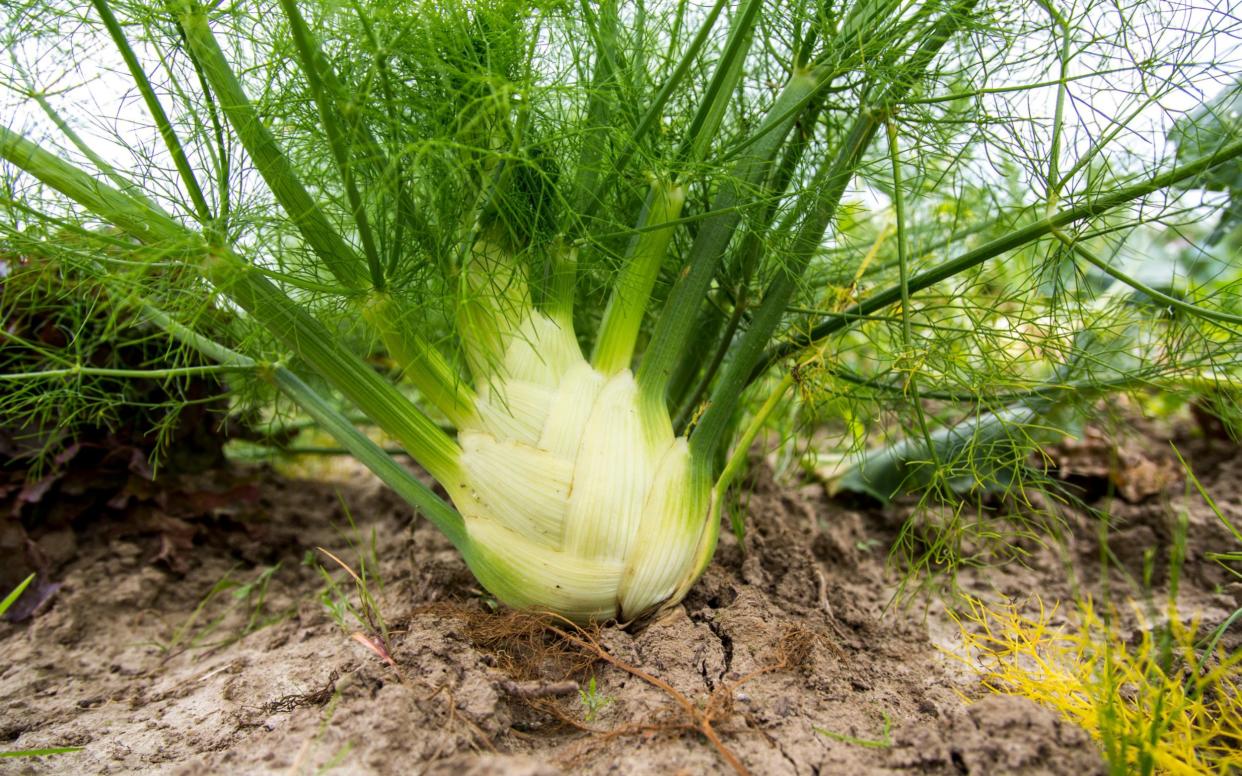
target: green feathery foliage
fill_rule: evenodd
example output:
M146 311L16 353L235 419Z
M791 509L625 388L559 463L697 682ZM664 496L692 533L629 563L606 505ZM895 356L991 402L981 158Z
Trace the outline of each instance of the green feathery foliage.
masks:
M6 266L29 257L101 289L126 326L91 333L94 338L157 337L167 344L166 379L203 356L217 363L238 401L281 393L444 529L485 587L507 604L550 608L576 619L634 618L680 599L711 558L729 482L787 386L798 384L806 417L847 419L858 429L895 413L912 432L905 452L886 453L901 476L865 468L855 477L878 496L912 485L944 495L964 476L1021 489L1043 415L1062 402L1119 390L1201 391L1204 382L1237 385L1238 262L1199 236L1215 205L1220 171L1242 156L1236 122L1195 134L1196 105L1237 81L1237 21L1225 5L993 3L983 0L661 3L473 2L225 3L17 0L4 8L6 127L0 127L0 234ZM23 365L5 375L4 413L30 413L54 390L70 414L113 401L70 356L8 337ZM361 412L447 488L448 502L425 487L346 420ZM1165 147L1174 118L1188 143ZM69 392L56 369L76 370Z

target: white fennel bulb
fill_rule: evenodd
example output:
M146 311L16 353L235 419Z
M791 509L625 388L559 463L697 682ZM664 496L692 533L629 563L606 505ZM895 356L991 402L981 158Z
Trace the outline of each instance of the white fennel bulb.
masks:
M548 609L577 621L636 618L679 596L698 574L700 553L716 536L706 529L710 487L706 477L696 477L685 437L675 437L663 402L645 401L630 369L605 376L586 361L569 326L529 307L522 321L504 336L503 354L477 392L475 415L459 427L461 477L450 495L466 522L471 544L468 560L483 586L508 606Z

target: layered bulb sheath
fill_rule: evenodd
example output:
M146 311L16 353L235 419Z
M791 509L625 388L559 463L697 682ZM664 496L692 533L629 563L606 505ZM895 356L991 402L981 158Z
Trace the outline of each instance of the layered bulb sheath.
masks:
M477 388L474 415L459 427L461 478L450 493L466 524L471 542L466 561L488 592L509 606L551 611L579 622L614 619L629 622L681 597L700 572L700 549L715 536L706 529L710 491L706 476L697 470L685 437L675 437L664 402L645 399L629 369L606 375L596 370L584 357L569 324L527 307L519 320L485 344L492 353L501 352ZM485 369L475 361L476 374Z

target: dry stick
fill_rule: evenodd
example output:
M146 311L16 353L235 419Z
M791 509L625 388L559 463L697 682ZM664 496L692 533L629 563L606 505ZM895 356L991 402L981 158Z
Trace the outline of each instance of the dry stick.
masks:
M522 699L533 699L554 696L572 695L580 690L578 682L571 680L556 682L535 681L531 682L517 682L509 680L499 682L498 687L510 695Z

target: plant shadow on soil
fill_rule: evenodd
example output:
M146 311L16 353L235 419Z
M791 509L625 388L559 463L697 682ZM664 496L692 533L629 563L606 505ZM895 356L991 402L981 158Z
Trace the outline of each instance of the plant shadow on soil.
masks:
M895 580L882 555L902 521L901 510L856 509L827 497L821 487L780 488L761 465L752 476L746 553L725 530L717 558L683 603L641 628L581 631L543 617L495 614L449 543L383 488L360 475L340 484L287 479L260 468L233 474L256 484L262 497L239 514L200 522L181 574L153 562L159 540L115 526L96 526L78 540L78 555L59 572L63 585L49 605L24 624L1 624L0 750L82 745L83 751L53 758L0 760L0 773L363 773L494 774L730 772L732 759L755 774L884 773L1103 773L1101 758L1086 733L1024 698L981 695L974 675L936 649L954 638L941 606L885 612ZM1174 482L1162 493L1114 508L1114 553L1135 572L1145 546L1162 546L1177 509L1189 512L1188 558L1180 595L1212 623L1242 602L1197 555L1220 544L1213 518ZM383 592L378 597L388 633L386 641L355 639L323 606L324 576L311 560L322 545L352 564L373 535ZM1026 564L963 577L963 585L1019 597L1069 598L1065 553L1034 546ZM1196 473L1231 517L1242 511L1236 446L1201 442ZM1099 550L1089 518L1070 526L1069 559L1089 576ZM220 580L238 580L205 604L196 620L189 619ZM359 540L352 547L345 507L356 523ZM274 566L260 598L253 582Z

